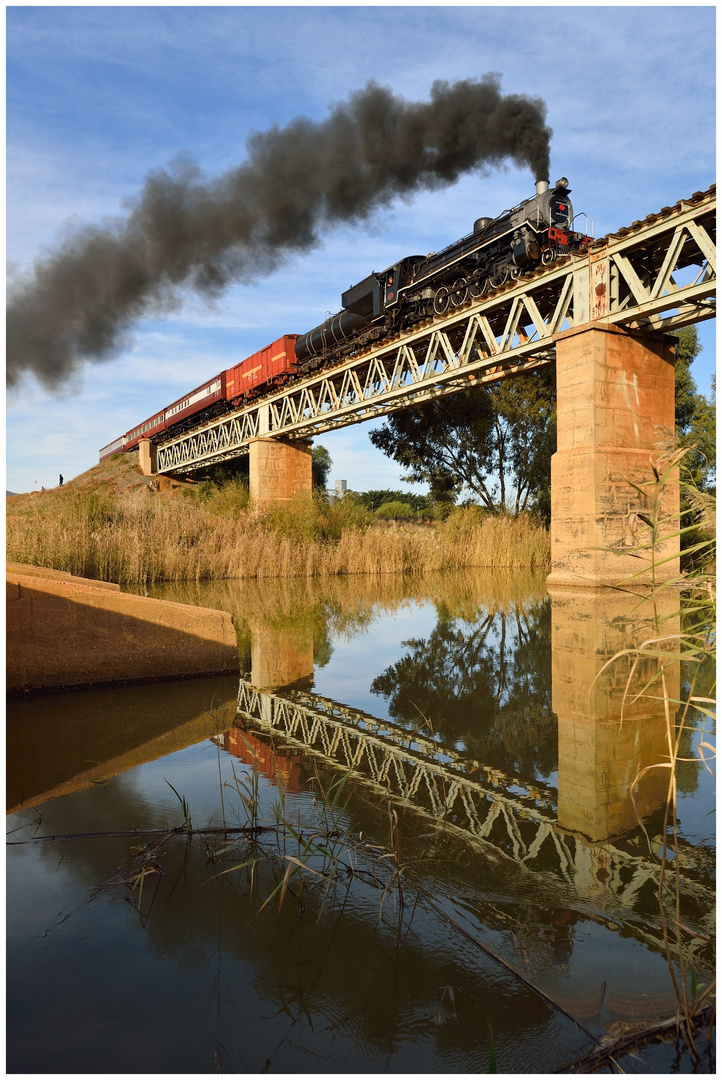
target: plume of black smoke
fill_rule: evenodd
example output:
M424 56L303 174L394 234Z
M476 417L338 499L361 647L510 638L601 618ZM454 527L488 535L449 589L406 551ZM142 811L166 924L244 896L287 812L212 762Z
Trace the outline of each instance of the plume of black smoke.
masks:
M249 281L269 273L291 254L312 249L323 229L340 222L360 223L396 197L454 182L463 172L509 160L530 167L534 179L548 179L550 129L545 125L545 102L517 95L502 95L497 76L487 76L477 81L435 82L428 102L410 103L373 82L334 108L322 124L302 118L248 138L246 163L215 179L207 180L193 163L184 159L149 176L125 218L101 227L91 226L75 231L48 260L36 264L32 275L11 290L7 314L7 382L11 387L28 370L49 386L57 385L85 360L101 361L116 355L131 324L146 314L162 312L179 303L180 290L189 288L207 296L217 295L230 281Z

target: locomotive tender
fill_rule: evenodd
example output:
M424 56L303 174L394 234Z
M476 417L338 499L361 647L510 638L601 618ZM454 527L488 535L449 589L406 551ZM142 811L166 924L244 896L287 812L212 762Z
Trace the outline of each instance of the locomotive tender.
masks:
M166 432L169 436L197 423L209 419L284 384L297 373L304 374L337 361L342 356L396 332L409 329L432 316L442 316L541 265L549 265L562 255L582 249L592 238L574 230L574 213L569 197L569 180L562 176L552 188L547 180L536 181L536 194L494 218L478 217L471 233L437 253L425 256L407 256L381 273L373 272L341 295L342 311L303 335L287 335L228 370L100 450L100 460L116 452L137 446L141 438L156 438Z

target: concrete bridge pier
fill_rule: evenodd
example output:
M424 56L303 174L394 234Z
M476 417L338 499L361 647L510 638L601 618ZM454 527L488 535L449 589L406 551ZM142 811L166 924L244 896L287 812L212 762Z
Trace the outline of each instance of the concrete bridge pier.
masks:
M249 491L254 505L259 509L265 509L271 506L292 502L298 495L312 495L312 442L306 439L282 440L260 437L249 442Z
M142 439L139 443L139 463L141 470L143 476L153 476L157 475L157 446L149 439Z
M654 580L649 565L633 554L635 548L632 527L645 539L649 533L635 514L650 512L651 502L629 484L648 485L653 479L651 462L658 459L661 445L672 441L674 430L674 342L666 335L631 333L617 327L596 325L563 332L556 341L557 413L557 450L552 459L551 566L548 585L612 586L648 567L634 584L646 584ZM680 497L676 483L666 484L662 505L668 533L676 531ZM674 557L657 568L654 579L658 582L678 576L679 562ZM670 540L657 551L657 561L679 553L678 540Z

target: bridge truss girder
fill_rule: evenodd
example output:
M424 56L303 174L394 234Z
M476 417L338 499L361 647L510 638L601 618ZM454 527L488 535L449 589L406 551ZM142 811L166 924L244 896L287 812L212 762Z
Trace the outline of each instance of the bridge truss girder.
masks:
M490 296L470 301L462 308L369 349L357 353L318 374L295 381L255 403L180 435L158 446L158 472L189 472L247 453L250 441L259 438L302 438L372 419L423 401L552 363L559 333L584 326L621 326L633 331L669 331L716 316L716 194L713 188L594 243L585 251L515 281Z

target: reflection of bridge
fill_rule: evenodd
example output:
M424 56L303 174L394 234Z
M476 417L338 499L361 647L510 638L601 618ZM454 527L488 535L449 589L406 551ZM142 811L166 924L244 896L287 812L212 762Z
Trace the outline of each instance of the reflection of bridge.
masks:
M309 691L300 675L312 675L312 650L301 651L298 637L259 624L253 631L253 663L250 680L239 683L238 712L241 722L280 739L282 745L302 747L333 767L351 771L354 777L473 843L492 860L501 860L524 878L529 893L555 894L558 904L619 921L657 949L661 941L657 895L660 877L658 854L661 840L653 836L654 856L639 831L636 810L645 820L660 822L670 773L664 767L667 735L664 704L656 693L636 695L656 668L656 658L631 668L628 659L607 665L611 657L661 633L672 634L679 629L678 598L675 592L652 603L616 590L559 589L551 593L552 651L552 707L558 722L557 773L555 785L528 776L510 775L477 759L434 732L379 719ZM701 932L711 929L714 892L714 858L708 849L680 841L678 861L684 875L682 921ZM665 670L670 700L679 699L679 667L674 661ZM469 730L485 721L469 715ZM667 889L667 907L671 915L672 891ZM635 804L629 791L635 783Z
M562 828L557 820L555 790L546 784L510 776L475 761L429 737L305 691L289 690L282 694L258 690L250 683L241 679L238 698L238 718L265 733L278 736L286 746L303 748L334 767L351 771L354 778L415 811L429 816L442 826L482 847L489 857L515 863L519 870L544 875L545 904L575 905L580 911L622 923L635 937L659 949L663 933L655 914L660 870L658 861L624 841L593 844ZM715 872L708 851L683 844L678 855L684 872L683 920L703 933L712 932L710 905ZM666 905L672 911L671 891Z

